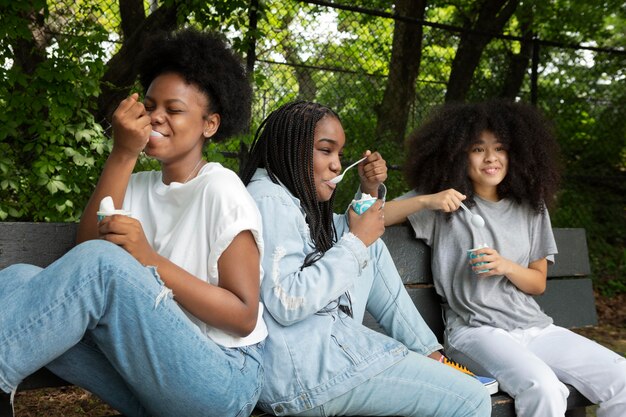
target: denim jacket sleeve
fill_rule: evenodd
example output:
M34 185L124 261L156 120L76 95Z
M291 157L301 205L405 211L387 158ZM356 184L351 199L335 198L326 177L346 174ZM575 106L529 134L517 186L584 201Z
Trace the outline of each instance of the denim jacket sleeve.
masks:
M365 246L356 236L347 233L340 237L337 243L312 265L302 268L306 255L314 250L305 218L296 199L283 189L282 192L262 193L251 191L261 213L263 224L265 252L263 260L264 277L261 289L262 298L266 309L280 325L287 326L305 319L319 311L338 298L355 284L369 259L369 255ZM282 187L272 183L274 187Z

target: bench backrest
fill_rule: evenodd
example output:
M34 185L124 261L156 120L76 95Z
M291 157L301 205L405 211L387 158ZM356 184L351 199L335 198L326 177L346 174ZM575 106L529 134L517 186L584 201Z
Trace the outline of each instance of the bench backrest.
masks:
M555 319L555 323L565 327L579 327L598 324L591 281L588 277L590 273L587 244L584 229L555 228L554 231L559 253L548 270L549 279L546 293L536 299L545 311ZM383 238L388 247L404 283L420 312L437 336L442 337L443 329L439 299L434 290L430 265L430 248L421 241L415 239L411 227L405 224L387 228ZM77 225L73 223L48 223L0 222L0 269L15 263L28 263L44 267L60 257L73 246ZM365 322L372 327L378 327L370 316Z
M26 263L45 267L60 257L74 246L78 223L41 223L19 222L0 222L0 270L14 263Z

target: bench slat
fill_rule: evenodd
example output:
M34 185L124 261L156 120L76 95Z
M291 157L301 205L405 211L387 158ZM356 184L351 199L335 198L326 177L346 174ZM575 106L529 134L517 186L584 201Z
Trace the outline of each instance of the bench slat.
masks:
M581 228L554 228L553 230L559 254L555 255L555 263L548 266L548 277L586 276L590 275L591 271L589 262L588 249L585 229Z
M46 267L74 246L77 223L41 223L19 222L0 222L0 270L14 263L26 263Z
M427 324L441 343L443 336L444 329L439 298L433 286L420 288L406 288L409 295ZM385 333L370 313L366 312L363 321L364 325L374 330Z
M555 324L568 328L572 328L597 325L598 321L591 279L587 278L576 278L572 279L556 279L548 280L546 292L542 295L534 297L547 315L553 317Z
M432 276L430 264L431 250L423 241L416 239L413 231L407 222L406 224L387 227L382 237L390 253L404 284L432 284Z

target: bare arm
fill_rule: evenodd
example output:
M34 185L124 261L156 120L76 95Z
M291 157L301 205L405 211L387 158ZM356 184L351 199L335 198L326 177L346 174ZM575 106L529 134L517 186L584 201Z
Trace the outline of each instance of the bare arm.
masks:
M157 265L160 276L168 287L172 289L176 300L191 313L207 324L242 337L249 335L254 329L257 323L259 302L260 280L259 252L254 239L250 231L244 231L238 235L220 257L218 261L219 279L219 286L214 286L192 275L165 258L161 257Z
M96 215L101 199L108 195L112 197L116 208L121 207L129 180L140 152L144 147L149 136L151 128L149 117L146 113L143 104L137 101L139 95L135 93L120 103L113 116L114 143L113 148L106 162L95 189L89 200L81 218L77 234L77 243L98 238L97 220Z
M484 255L473 259L471 263L474 271L489 269L488 271L477 275L485 278L497 275L503 275L519 289L524 292L531 295L540 295L545 291L547 280L547 261L545 258L531 262L527 268L501 256L495 249L489 248L484 248L475 252ZM486 264L478 266L473 266L477 262L489 262Z
M460 206L460 202L467 198L463 194L453 189L448 189L435 194L419 195L404 199L388 201L384 206L385 222L385 226L389 226L406 221L408 216L413 213L424 209L435 210L440 210L446 212L452 212L457 210Z
M156 266L160 276L167 287L171 289L176 300L188 311L209 325L242 337L248 335L254 330L257 321L260 286L260 255L255 241L250 231L244 231L237 235L218 260L219 286L212 285L198 278L154 251L147 241L140 223L135 219L124 216L112 216L104 219L98 227L103 238L122 247L144 265Z

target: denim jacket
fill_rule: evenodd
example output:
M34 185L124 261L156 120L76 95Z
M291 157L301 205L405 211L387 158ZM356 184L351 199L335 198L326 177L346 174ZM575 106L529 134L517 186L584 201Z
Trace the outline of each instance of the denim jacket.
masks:
M338 309L336 301L353 288L363 273L373 273L368 248L349 231L345 215L335 215L334 220L339 238L337 243L311 266L301 269L305 257L314 247L300 202L286 188L272 182L264 169L258 169L247 188L259 207L262 219L265 253L262 262L264 273L261 289L261 295L266 309L264 315L270 335L266 341L264 362L265 382L258 405L263 409L276 415L294 414L320 405L349 391L397 362L408 353L408 349L398 341L361 325L362 312L355 320Z

